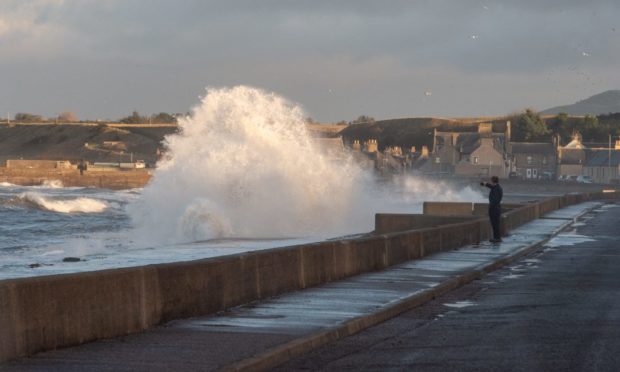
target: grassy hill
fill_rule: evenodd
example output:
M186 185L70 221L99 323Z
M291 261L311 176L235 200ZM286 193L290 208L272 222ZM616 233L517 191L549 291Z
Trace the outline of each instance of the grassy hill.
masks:
M36 124L14 123L10 124L2 123L0 127L0 167L6 159L43 159L76 161L83 159L93 162L129 162L133 153L133 160L143 160L149 163L154 163L157 159L157 149L162 147L161 143L165 136L176 132L177 128L173 126L118 124L101 124L93 123L71 124ZM345 126L339 125L312 124L307 126L312 136L319 137L337 137L339 131Z
M620 112L620 90L610 90L605 92L595 95L570 105L558 106L542 111L541 114L546 115L554 115L562 112L571 115L596 115Z
M109 126L104 124L96 125L78 125L74 124L60 125L49 124L23 125L12 125L2 124L0 128L0 160L13 159L50 159L75 161L82 158L92 162L97 161L108 162L129 161L132 153L135 160L155 161L157 149L165 135L172 133L177 129L173 127L125 127Z

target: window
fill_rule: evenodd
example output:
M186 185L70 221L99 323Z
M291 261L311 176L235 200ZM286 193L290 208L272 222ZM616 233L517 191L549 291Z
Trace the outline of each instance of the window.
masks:
M478 164L479 160L479 158L477 157L473 157L473 162L474 164Z
M531 156L527 156L527 163L528 165L532 164L532 158Z
M545 165L547 164L547 157L545 156L543 156L542 160L542 164Z
M438 165L441 161L440 157L436 157L435 160L435 161Z

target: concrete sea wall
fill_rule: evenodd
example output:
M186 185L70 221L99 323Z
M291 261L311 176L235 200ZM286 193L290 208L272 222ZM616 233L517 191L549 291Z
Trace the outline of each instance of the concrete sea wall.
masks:
M50 168L52 169L35 168L31 169L27 168L14 168L0 167L0 182L6 182L18 185L27 186L34 186L43 184L45 181L60 180L65 187L93 187L113 189L127 189L144 187L149 181L151 177L151 172L146 169L116 170L94 171L87 170L82 176L76 169Z
M325 242L273 249L194 261L62 275L0 281L0 362L46 350L137 332L170 320L214 313L235 306L286 292L310 287L362 273L380 270L393 265L442 251L450 250L488 238L490 229L487 218L475 216L446 217L393 215L377 215L376 234L364 238ZM503 214L503 226L507 231L556 208L594 199L618 198L618 194L595 193L566 196L529 204L510 210Z

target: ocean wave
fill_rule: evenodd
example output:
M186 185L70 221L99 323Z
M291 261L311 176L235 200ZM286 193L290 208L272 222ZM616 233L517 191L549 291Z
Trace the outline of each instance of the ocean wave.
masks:
M106 202L99 200L90 198L82 197L61 200L48 198L40 194L32 192L26 192L19 195L19 200L33 207L54 212L63 213L100 213L104 211L108 208L108 204Z
M17 186L17 185L7 182L0 182L0 187L13 187Z
M54 189L63 188L64 186L61 180L45 180L41 185L42 187L47 188L52 188Z

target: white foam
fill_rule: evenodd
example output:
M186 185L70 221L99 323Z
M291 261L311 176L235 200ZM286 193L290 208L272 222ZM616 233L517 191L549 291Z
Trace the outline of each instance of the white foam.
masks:
M50 211L62 213L98 213L102 212L108 208L108 204L100 200L82 197L60 200L48 198L38 193L32 192L28 192L20 194L19 198L40 208Z
M56 189L63 188L64 186L61 180L45 180L42 184L41 186L45 188L49 188Z
M205 240L232 236L257 238L266 237L333 236L371 231L376 211L415 211L412 206L430 198L441 200L482 200L482 194L468 190L456 192L430 182L405 176L397 182L400 192L376 184L371 171L364 171L346 154L336 161L326 155L309 135L305 123L306 115L300 107L275 94L244 86L232 88L209 89L201 104L193 109L191 116L179 119L180 132L166 137L167 154L158 166L150 183L144 188L141 199L129 206L128 210L137 229L136 239L146 238L156 244Z
M548 241L544 246L553 248L558 247L567 246L571 246L583 243L597 241L591 237L577 234L565 233L567 234L559 234L553 238Z

